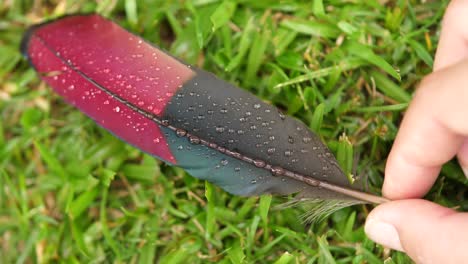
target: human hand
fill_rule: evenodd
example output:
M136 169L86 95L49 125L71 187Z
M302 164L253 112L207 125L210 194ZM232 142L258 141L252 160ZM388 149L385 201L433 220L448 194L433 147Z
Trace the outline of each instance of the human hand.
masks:
M365 230L371 239L388 247L405 252L418 263L468 263L468 213L461 213L418 198L424 196L434 183L443 164L456 156L466 175L468 176L468 7L468 1L458 0L451 2L445 14L433 72L422 81L406 113L387 161L383 191L385 197L396 200L379 206L371 212L367 219Z

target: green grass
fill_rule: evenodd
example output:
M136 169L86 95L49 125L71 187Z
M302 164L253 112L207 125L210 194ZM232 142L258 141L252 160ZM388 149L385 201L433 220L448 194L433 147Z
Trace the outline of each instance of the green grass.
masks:
M431 69L445 2L433 1L389 1L385 6L376 1L272 1L226 1L208 0L182 1L0 1L0 263L83 263L154 263L255 263L410 263L406 255L382 248L366 238L362 227L371 206L357 206L339 211L320 223L305 225L300 221L304 208L273 209L286 200L270 196L246 198L232 196L211 185L190 177L180 169L169 167L119 141L76 110L67 105L40 80L18 52L19 41L25 28L31 24L69 12L99 12L174 54L252 92L305 122L327 142L347 171L367 177L371 190L378 193L382 183L385 160L397 131L398 124L417 83ZM463 200L468 183L456 163L448 163L427 199L467 211L468 201Z

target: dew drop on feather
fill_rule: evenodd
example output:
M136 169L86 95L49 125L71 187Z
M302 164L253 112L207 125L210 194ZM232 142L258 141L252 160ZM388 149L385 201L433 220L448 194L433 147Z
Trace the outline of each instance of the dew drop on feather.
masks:
M272 174L275 176L279 176L284 175L285 172L283 168L279 167L273 167L271 170Z
M187 131L183 129L177 129L176 131L176 135L179 137L184 137L187 133Z
M262 168L266 166L266 165L265 161L261 160L254 160L254 165L257 167Z
M166 128L169 124L169 120L165 119L163 119L162 121L161 119L161 124L162 126L166 126Z
M200 143L200 139L198 137L194 136L190 136L189 138L189 142L192 144L198 144Z

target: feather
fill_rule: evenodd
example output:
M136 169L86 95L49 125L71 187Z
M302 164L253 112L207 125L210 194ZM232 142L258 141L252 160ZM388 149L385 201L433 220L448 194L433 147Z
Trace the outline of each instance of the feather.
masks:
M388 200L361 191L359 184L351 184L326 146L300 121L284 115L275 108L249 93L217 78L212 74L186 64L173 57L151 44L127 31L111 21L95 14L67 16L31 27L25 34L21 46L22 51L41 78L69 103L81 110L98 124L126 142L172 165L183 168L194 177L214 183L230 193L245 196L268 194L287 195L297 193L297 201L304 199L321 205L324 212L358 203L381 203Z

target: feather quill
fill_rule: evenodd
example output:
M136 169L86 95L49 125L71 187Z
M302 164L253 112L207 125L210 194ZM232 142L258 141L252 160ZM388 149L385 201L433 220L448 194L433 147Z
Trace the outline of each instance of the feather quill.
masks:
M226 82L203 70L187 65L127 31L111 21L96 14L67 16L31 27L24 35L21 47L23 53L41 77L45 81L68 102L92 118L95 122L126 142L172 165L181 167L197 178L209 181L236 195L250 196L269 193L283 195L297 193L295 202L312 201L322 207L310 216L315 218L339 208L358 203L384 203L387 199L362 192L362 186L351 184L326 146L300 121L284 115L272 106L265 103L253 95Z

